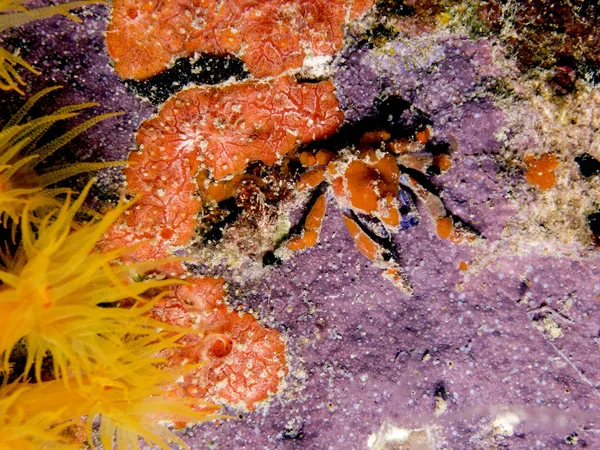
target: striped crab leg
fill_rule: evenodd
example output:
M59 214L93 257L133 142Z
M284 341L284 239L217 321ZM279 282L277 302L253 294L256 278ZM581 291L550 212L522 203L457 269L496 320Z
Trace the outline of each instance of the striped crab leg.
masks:
M350 210L342 212L345 224L350 234L354 241L356 248L364 255L372 261L375 265L383 270L382 276L390 281L397 288L402 292L412 296L413 288L404 269L400 266L394 253L384 245L378 241L376 237L363 227L360 222Z

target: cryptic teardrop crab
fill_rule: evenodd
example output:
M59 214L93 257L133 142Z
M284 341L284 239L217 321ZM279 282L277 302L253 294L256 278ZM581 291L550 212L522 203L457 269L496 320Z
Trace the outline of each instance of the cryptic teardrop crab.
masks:
M459 219L450 214L427 181L427 176L443 173L451 167L450 146L430 140L431 130L424 115L411 109L409 104L397 97L391 97L377 105L377 113L346 130L341 130L336 138L315 143L302 149L293 156L284 158L277 167L279 176L283 172L294 179L296 189L308 200L304 217L284 238L279 239L274 250L267 252L263 260L267 263L290 257L293 253L313 246L317 243L327 204L327 198L333 199L341 211L347 228L358 249L384 271L382 275L403 292L412 293L413 288L398 258L392 239L393 233L413 227L420 222L415 200L419 201L435 226L438 236L456 243L471 242L477 238L477 233ZM213 197L221 201L227 198L243 196L249 184L267 193L276 188L264 182L269 178L247 172L212 185L203 184Z

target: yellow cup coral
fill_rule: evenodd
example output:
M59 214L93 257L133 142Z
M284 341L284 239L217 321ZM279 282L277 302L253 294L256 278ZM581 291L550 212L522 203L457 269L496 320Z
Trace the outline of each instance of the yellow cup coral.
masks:
M56 198L57 194L65 193L65 189L52 189L48 187L67 178L81 173L124 164L119 162L78 163L65 166L51 168L45 171L37 170L36 166L77 136L95 124L110 117L113 117L121 113L107 113L92 118L78 125L64 134L42 145L38 146L40 140L52 126L58 122L76 116L78 111L96 105L95 103L86 103L71 105L60 108L48 115L23 122L24 118L35 103L43 96L61 87L57 86L44 89L35 95L8 121L0 132L0 218L6 228L9 218L16 226L25 206L31 211L44 207L60 205Z
M127 208L123 201L103 215L81 224L74 221L91 186L90 182L73 203L69 195L62 206L46 214L34 226L26 205L21 220L21 244L14 257L4 257L5 270L0 271L0 351L2 356L0 374L5 384L0 390L0 435L5 436L10 448L52 448L53 444L67 445L74 438L65 433L67 426L82 427L83 440L94 446L93 424L99 420L99 438L104 448L109 449L116 438L117 448L138 448L140 437L150 444L169 449L168 441L186 446L177 436L159 422L181 423L194 422L215 418L216 405L189 397L175 391L175 380L193 367L167 368L159 355L168 349L180 346L178 342L187 330L161 322L151 317L149 312L165 293L164 286L184 282L177 280L155 280L132 282L134 278L166 261L119 264L117 259L132 249L121 249L103 253L96 249L97 241ZM26 348L24 369L17 374L11 373L10 357L19 344ZM49 357L53 364L49 373L43 373L43 359ZM28 383L27 376L33 368L36 383ZM153 297L141 296L149 290L163 293ZM80 419L85 416L85 428ZM18 381L8 385L11 378Z
M165 393L164 383L172 382L176 373L156 366L157 360L149 356L137 359L139 349L137 343L134 348L123 348L120 353L129 352L131 362L118 367L129 369L124 376L115 375L112 367L97 367L91 374L83 376L79 383L65 384L62 379L33 384L17 383L0 389L0 432L3 437L0 450L9 449L68 448L82 438L94 448L99 442L105 450L112 449L114 440L118 449L139 448L139 437L148 444L169 450L168 442L173 442L184 448L189 448L177 435L167 428L166 423L199 422L224 417L215 413L217 407L211 403L187 397L181 398ZM98 424L98 432L94 432L94 424ZM135 382L130 381L135 373Z
M142 273L148 269L144 263L122 265L110 264L129 250L124 249L103 253L94 251L98 240L127 207L122 203L98 220L93 220L73 229L74 216L80 208L91 184L83 192L72 204L66 203L59 209L46 215L34 231L26 206L21 223L21 246L14 257L7 261L9 267L0 273L0 323L0 352L4 352L2 369L5 373L9 370L8 361L11 351L21 339L26 339L27 353L26 374L32 366L36 368L36 378L41 381L42 360L47 353L51 353L56 376L89 371L92 363L111 340L117 341L126 335L147 335L153 326L163 326L142 314L151 308L155 301L142 299L139 295L150 289L172 284L174 281L156 281L133 283L128 282L138 271ZM132 308L102 307L124 299L132 299L137 302Z

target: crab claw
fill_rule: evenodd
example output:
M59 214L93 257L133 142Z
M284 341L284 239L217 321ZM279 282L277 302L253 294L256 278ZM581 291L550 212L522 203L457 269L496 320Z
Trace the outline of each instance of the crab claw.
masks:
M409 193L402 189L400 189L397 197L400 207L401 221L400 225L402 230L405 230L414 227L418 225L420 221L420 216L414 202Z

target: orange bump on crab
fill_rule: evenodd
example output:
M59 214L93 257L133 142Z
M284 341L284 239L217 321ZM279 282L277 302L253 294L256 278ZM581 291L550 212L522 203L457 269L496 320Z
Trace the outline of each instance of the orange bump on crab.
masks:
M423 145L427 144L431 136L431 134L429 128L425 127L416 133L415 138L416 141Z
M355 209L374 216L391 227L398 227L400 219L396 197L399 191L399 169L395 158L389 154L379 154L374 150L362 151L361 157L349 163L340 178L344 188L341 193L342 203L347 202Z
M145 79L166 69L172 60L178 57L190 57L197 53L205 53L219 56L238 55L254 76L259 77L278 75L287 70L301 67L307 54L318 56L333 54L341 49L343 42L343 30L348 14L353 19L360 17L374 4L373 0L286 0L266 1L244 0L228 0L219 2L212 0L179 0L167 1L113 0L113 10L106 37L107 46L118 73L125 78Z
M235 177L251 161L261 161L269 165L301 143L307 143L333 134L343 120L332 84L328 82L299 84L291 77L285 76L268 81L250 81L217 87L207 87L187 89L170 98L163 106L156 117L142 123L137 134L138 150L130 154L130 165L124 170L128 192L139 197L135 206L127 212L126 219L109 230L103 241L104 249L136 246L135 251L128 257L139 261L169 256L171 248L186 245L194 234L202 201L196 194L200 186L201 196L213 196L213 201L228 198L237 188L241 179ZM168 266L168 274L179 275L184 271L181 263Z
M277 331L264 327L253 315L228 309L226 302L225 282L221 279L213 278L196 278L188 280L191 284L177 286L171 294L166 296L154 311L155 317L165 322L197 330L197 333L189 333L180 340L182 347L170 350L166 356L171 364L200 365L186 374L180 384L180 388L188 395L198 398L207 399L244 409L252 410L279 390L288 372L284 340Z
M433 158L433 164L439 168L442 173L447 171L452 167L452 163L451 159L448 155L444 154L440 154Z
M359 147L362 148L369 146L373 144L378 144L381 142L389 140L391 138L391 134L385 130L375 130L364 133L359 142Z
M301 191L318 186L325 179L326 167L318 167L304 173L300 178L297 184L297 188Z
M541 155L537 158L532 155L527 155L524 157L524 161L527 166L527 171L525 176L528 183L537 186L543 191L547 190L554 186L557 180L555 172L559 165L558 161L554 155L549 153L546 153Z

